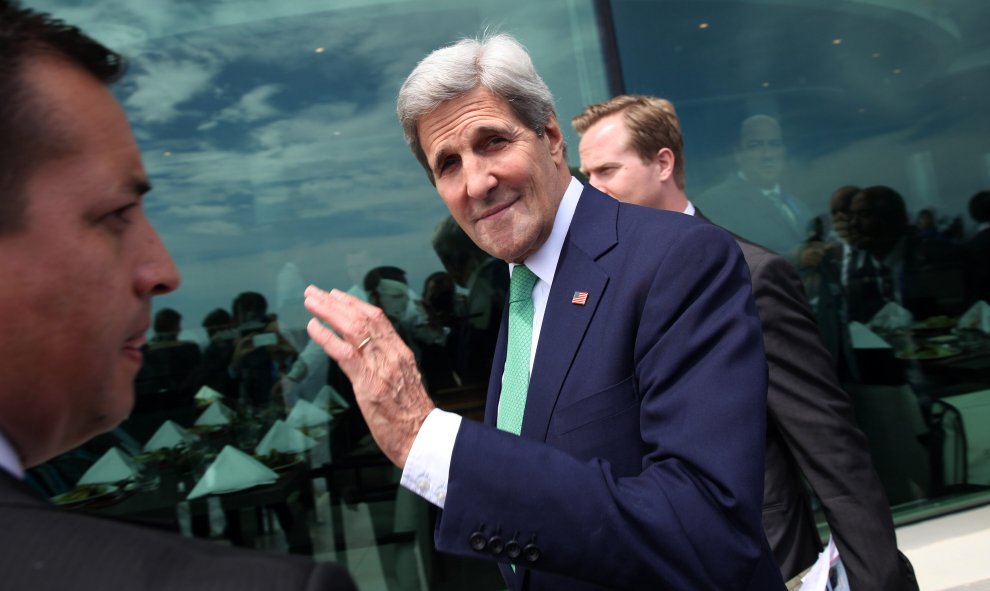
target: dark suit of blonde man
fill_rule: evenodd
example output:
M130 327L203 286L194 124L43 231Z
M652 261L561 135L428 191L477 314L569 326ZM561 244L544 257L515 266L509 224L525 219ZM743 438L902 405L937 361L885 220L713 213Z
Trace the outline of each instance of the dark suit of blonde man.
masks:
M132 589L198 591L294 589L353 591L351 579L339 566L236 549L60 510L36 494L22 480L24 471L78 445L97 434L113 429L130 411L134 402L133 382L141 363L152 297L174 290L180 281L175 265L143 212L143 197L150 187L124 113L107 87L121 72L121 58L78 31L46 16L0 0L0 207L0 305L6 315L0 339L0 588L13 591Z

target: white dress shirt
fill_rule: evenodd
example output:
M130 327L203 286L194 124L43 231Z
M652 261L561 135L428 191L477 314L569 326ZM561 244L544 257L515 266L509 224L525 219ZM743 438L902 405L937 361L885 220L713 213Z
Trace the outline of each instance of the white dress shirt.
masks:
M24 470L18 455L9 442L2 431L0 431L0 468L6 471L19 479L23 479L24 475Z
M435 409L428 415L410 449L400 481L401 485L441 508L445 503L450 463L454 445L461 419L457 414ZM584 186L572 176L556 213L551 234L540 248L526 260L525 264L539 279L533 290L534 314L530 366L532 370L548 298L562 247ZM510 276L516 266L510 263Z

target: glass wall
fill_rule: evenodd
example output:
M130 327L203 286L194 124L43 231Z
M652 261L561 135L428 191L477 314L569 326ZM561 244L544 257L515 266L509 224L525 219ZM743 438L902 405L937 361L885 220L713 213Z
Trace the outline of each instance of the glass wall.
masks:
M737 1L698 2L615 0L611 3L615 45L626 92L668 97L676 105L686 141L687 195L710 219L789 258L799 267L824 336L855 407L895 514L901 521L928 514L931 507L990 500L990 352L985 283L988 261L986 247L987 214L972 212L973 195L990 188L990 45L984 32L990 23L990 6L971 1L929 2L866 0L845 2ZM835 192L847 186L845 198Z
M494 565L442 556L432 550L432 507L397 487L397 474L368 440L347 383L307 341L301 291L310 283L349 290L367 299L366 278L400 283L397 318L418 335L421 361L435 379L430 389L442 406L476 417L483 407L484 379L472 379L439 336L455 334L474 317L470 289L433 274L447 270L431 244L432 232L448 213L405 144L394 113L394 99L404 77L428 51L488 27L511 32L526 45L554 94L575 169L577 139L567 122L585 106L619 91L666 96L677 106L685 137L689 197L713 220L779 251L800 266L812 303L871 445L883 483L900 519L914 518L946 500L983 503L990 494L990 311L966 260L979 226L969 214L970 197L990 186L990 113L987 108L990 8L980 0L735 1L593 0L524 1L224 0L166 3L143 0L28 0L24 4L59 15L131 58L130 72L115 91L128 112L155 187L146 207L182 272L182 288L155 301L156 325L137 387L138 407L123 428L32 472L35 485L77 509L122 516L236 544L345 562L363 589L503 589ZM280 418L304 430L310 439L283 446L306 454L256 454L278 474L277 482L238 492L187 497L227 445L253 455ZM896 260L879 305L850 306L850 278L871 239L909 245L913 257ZM113 446L139 458L138 481L124 487L73 488L80 476ZM831 206L832 193L843 186L889 186L900 196L909 224L890 237L891 215L867 204ZM790 200L785 225L732 200L753 178ZM229 413L206 403L204 385L221 394ZM761 129L740 143L741 122L757 114L747 129ZM877 314L891 300L912 314L908 318L896 308ZM183 430L161 430L168 419Z

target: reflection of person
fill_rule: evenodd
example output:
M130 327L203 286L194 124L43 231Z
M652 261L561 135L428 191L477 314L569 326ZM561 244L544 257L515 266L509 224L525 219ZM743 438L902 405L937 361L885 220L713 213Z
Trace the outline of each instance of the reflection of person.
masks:
M431 326L425 317L425 313L418 310L413 315L407 314L411 304L410 297L411 291L407 283L405 270L392 266L381 266L373 269L365 276L364 287L369 303L382 309L392 324L393 328L400 334L406 344L413 352L418 362L422 361L422 348L426 345L438 344L442 345L446 336L445 328Z
M976 232L965 245L965 264L964 268L967 291L967 304L979 300L990 301L990 191L981 191L972 196L969 202L969 212L974 221L978 224Z
M455 369L464 384L487 383L497 340L502 312L508 295L509 277L506 265L482 250L475 245L453 217L449 216L437 226L432 242L434 250L456 283L468 291L466 299L466 316L453 334L455 357Z
M840 388L827 353L821 343L799 279L793 267L782 258L756 244L736 238L751 272L755 301L762 323L769 375L763 525L785 579L790 579L815 562L821 546L812 511L804 490L804 477L820 498L853 589L906 589L905 571L900 564L887 500L872 463L864 434L856 427L850 397ZM580 137L581 168L591 184L622 201L698 216L685 194L683 144L678 120L671 102L653 97L624 95L588 107L572 121Z
M142 348L143 364L135 380L135 391L136 397L135 414L191 405L198 386L199 369L201 358L200 348L195 342L178 340L181 329L181 316L175 309L163 308L155 314L153 326L154 334L150 341Z
M278 378L296 356L296 350L280 332L277 321L268 314L267 299L260 293L247 291L237 295L232 303L233 320L237 326L238 335L228 369L238 385L238 396L240 400L260 408L269 404L273 391L280 387Z
M806 240L808 224L812 217L807 207L780 186L781 177L786 165L786 148L779 123L772 117L760 114L749 117L741 123L738 143L735 148L735 159L739 169L732 173L720 184L703 193L698 199L698 204L715 223L747 239L757 241L777 253L795 260L797 249Z
M202 321L202 325L209 339L208 343L203 352L203 358L201 374L201 384L207 386L227 397L236 400L236 383L228 370L234 351L237 334L236 325L230 313L222 308L216 308L206 315Z
M3 550L0 577L4 589L56 590L67 589L354 589L349 577L338 566L232 548L55 508L21 481L24 467L35 466L115 426L127 415L133 402L132 383L141 362L140 348L150 321L151 298L178 287L178 271L143 211L143 195L150 187L123 111L106 86L121 74L121 59L73 28L0 0L0 194L4 194L0 249L1 303L9 313L0 343L0 540Z
M382 451L403 470L402 484L442 507L434 537L439 550L498 561L509 589L782 589L782 582L759 523L767 373L759 330L742 255L725 231L685 216L622 204L571 177L551 96L524 49L508 35L497 35L481 41L465 40L427 56L408 77L399 93L398 111L409 144L457 222L484 251L510 263L515 289L528 280L502 326L489 388L485 425L435 409L421 386L412 357L381 312L339 291L307 290L311 334L351 377L359 404Z
M907 211L902 197L893 189L883 186L873 186L861 189L851 200L849 214L849 231L850 241L855 248L854 256L847 267L847 276L844 282L847 287L849 316L851 320L867 322L888 302L894 301L909 309L914 308L909 300L911 277L916 273L915 245L910 236Z

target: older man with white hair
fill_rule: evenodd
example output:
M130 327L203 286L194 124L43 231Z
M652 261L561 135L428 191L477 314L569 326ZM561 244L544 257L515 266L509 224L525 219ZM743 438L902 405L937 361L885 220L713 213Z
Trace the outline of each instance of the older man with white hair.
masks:
M399 94L398 111L408 143L456 221L479 247L510 265L510 295L496 350L483 425L436 409L425 392L412 356L381 311L341 292L308 288L306 305L315 316L309 332L351 378L359 405L381 450L403 471L402 484L441 507L435 541L442 551L498 561L510 590L782 589L783 584L760 525L767 369L744 261L727 232L685 216L620 203L571 177L551 95L520 44L505 34L480 40L465 40L431 53L410 73Z

